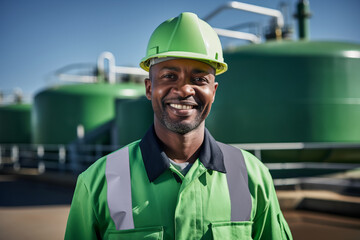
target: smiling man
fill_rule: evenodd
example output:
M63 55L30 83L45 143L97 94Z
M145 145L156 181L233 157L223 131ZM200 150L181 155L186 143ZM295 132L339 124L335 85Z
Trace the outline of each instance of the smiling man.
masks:
M175 162L186 164L194 162L198 156L198 149L199 151L204 138L205 119L209 113L215 97L216 89L218 85L215 81L215 71L213 67L206 63L194 60L180 58L176 59L166 57L160 60L163 61L150 67L150 79L145 80L147 98L152 101L154 113L154 127L156 134L160 141L166 143L163 147L168 157Z
M131 143L123 148L100 159L79 176L69 216L65 238L70 239L233 239L292 239L290 231L280 209L270 174L267 168L253 156L247 152L216 141L205 128L205 120L215 99L218 84L215 80L215 76L226 71L227 66L223 59L221 45L217 35L211 27L192 13L182 13L178 17L167 20L153 32L148 45L146 57L142 59L140 66L149 72L149 78L145 79L146 97L151 100L154 113L154 123L141 140Z

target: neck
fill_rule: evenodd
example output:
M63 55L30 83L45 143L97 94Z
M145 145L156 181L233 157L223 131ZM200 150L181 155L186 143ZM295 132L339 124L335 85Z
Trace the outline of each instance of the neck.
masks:
M192 163L198 158L201 146L203 142L204 138L204 131L205 129L204 122L197 128L188 133L182 135L182 134L175 133L169 130L160 123L156 122L154 124L155 132L157 136L163 144L164 150L167 156L171 159L176 162L188 162Z

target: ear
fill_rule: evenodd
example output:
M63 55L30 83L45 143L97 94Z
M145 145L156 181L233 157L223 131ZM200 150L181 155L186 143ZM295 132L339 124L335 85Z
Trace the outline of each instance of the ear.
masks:
M213 97L212 102L213 103L215 99L216 91L218 86L218 82L215 82L214 85Z
M144 80L146 92L146 96L148 100L151 100L152 93L152 89L151 80L148 78L147 78Z

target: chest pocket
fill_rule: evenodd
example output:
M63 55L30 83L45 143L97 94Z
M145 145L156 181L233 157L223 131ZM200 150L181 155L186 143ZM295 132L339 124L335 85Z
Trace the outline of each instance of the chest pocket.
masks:
M136 228L135 229L123 230L117 230L109 231L107 239L112 240L143 240L141 239L150 240L162 240L163 238L163 227L159 226L159 227Z
M211 224L211 229L212 235L214 240L233 239L239 239L250 240L252 239L251 235L252 231L252 222L250 221L243 221L239 222L220 222Z

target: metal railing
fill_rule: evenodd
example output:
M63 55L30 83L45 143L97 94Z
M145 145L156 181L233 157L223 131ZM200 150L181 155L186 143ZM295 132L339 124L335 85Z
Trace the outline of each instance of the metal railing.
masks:
M49 170L54 171L68 171L77 173L84 170L98 159L117 149L119 146L101 145L45 145L23 144L2 144L0 147L0 168L11 168L17 171L23 168L37 168L39 175Z
M58 145L13 144L0 144L0 168L12 168L16 170L26 167L38 168L38 172L42 173L48 170L73 171L78 172L83 170L98 159L119 148L119 146L113 145L94 145L80 144ZM262 160L262 152L267 151L300 150L323 149L337 150L344 149L360 150L360 144L354 143L253 143L249 144L230 144L241 149L247 150L254 153L258 159ZM270 170L285 170L308 169L333 169L346 170L360 168L360 158L358 161L353 163L343 163L339 162L335 163L323 162L298 162L300 161L285 162L265 163Z

